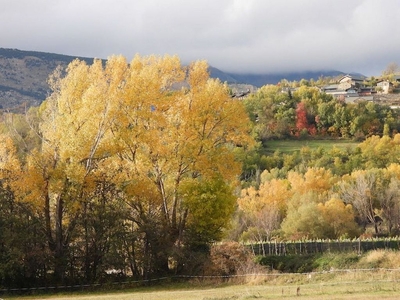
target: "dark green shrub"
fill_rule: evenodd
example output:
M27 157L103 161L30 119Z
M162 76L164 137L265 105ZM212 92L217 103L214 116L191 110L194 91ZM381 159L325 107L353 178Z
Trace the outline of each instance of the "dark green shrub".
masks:
M262 256L257 257L257 262L262 265L268 267L272 270L277 270L282 272L295 273L312 272L316 267L315 262L316 258L320 256L318 253L314 255L298 255L276 256L268 256L260 257Z
M333 268L336 269L346 269L356 265L360 258L359 254L352 252L348 252L350 253L326 253L317 258L316 259L314 263L315 267L319 270L329 270Z

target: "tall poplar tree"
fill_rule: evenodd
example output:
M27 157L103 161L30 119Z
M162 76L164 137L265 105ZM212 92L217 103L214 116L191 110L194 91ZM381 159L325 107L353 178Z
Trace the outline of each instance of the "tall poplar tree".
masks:
M243 147L252 143L249 133L249 121L242 103L229 97L227 86L209 78L207 63L200 61L183 68L177 56L164 56L135 57L129 64L123 56L114 56L103 62L96 59L91 66L77 59L69 65L65 74L57 69L49 82L54 91L38 110L36 131L42 141L19 162L16 154L10 152L8 162L15 165L10 185L18 200L29 204L41 223L52 258L48 268L54 271L56 281L62 282L83 270L86 280L93 281L105 266L121 268L126 261L134 275L145 277L170 270L169 262L181 267L194 245L209 243L218 240L234 209L233 189L241 169L233 151L238 146Z

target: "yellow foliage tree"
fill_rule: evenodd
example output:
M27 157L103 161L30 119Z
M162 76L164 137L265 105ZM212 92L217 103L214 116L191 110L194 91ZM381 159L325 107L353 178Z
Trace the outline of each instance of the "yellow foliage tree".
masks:
M242 103L229 97L227 87L216 80L209 79L207 64L202 61L191 64L186 70L181 69L179 60L175 57L141 59L137 56L130 65L130 71L136 75L127 77L125 83L127 96L121 104L123 106L118 121L114 123L113 130L119 154L112 158L115 165L120 165L123 171L121 180L132 207L140 207L145 211L159 212L164 223L165 247L179 248L183 241L188 219L191 213L190 206L185 204L185 198L189 190L191 195L195 192L187 186L205 187L198 182L205 182L221 177L226 184L230 185L236 182L241 167L234 157L233 149L238 145L243 146L253 143L248 134L249 122ZM186 78L189 87L176 90L170 88L171 83L180 82ZM151 186L152 193L145 195L141 192L143 185ZM218 218L220 212L211 209L211 214ZM204 210L208 205L209 201L204 201ZM170 70L164 73L158 70ZM144 59L146 63L139 63Z
M400 134L397 134L392 138L386 135L381 137L375 135L370 137L363 142L359 146L362 152L362 156L366 162L366 166L368 169L373 168L382 168L386 167L391 163L398 163L398 156L400 153L400 147L399 143L400 139Z
M280 224L285 216L287 208L287 201L293 195L289 188L289 184L287 180L282 180L272 179L261 184L258 190L252 187L242 190L241 197L238 201L239 210L243 212L247 221L247 231L250 235L251 240L264 241L270 239L273 231L279 228Z
M326 202L318 204L318 209L321 214L322 219L325 225L323 226L325 231L323 238L338 238L349 237L353 238L357 236L359 232L355 219L353 208L350 204L346 204L340 199L333 198Z
M0 143L3 147L0 147L0 181L3 183L4 187L8 187L15 182L18 177L21 166L18 159L17 150L11 137L7 135L3 134L0 137Z
M101 206L104 211L107 204L122 198L128 206L128 219L137 239L132 243L143 248L127 250L134 254L139 249L147 259L162 260L161 266L150 266L148 261L143 263L142 269L165 268L168 257L177 252L185 242L186 230L190 224L191 231L196 232L196 221L204 236L201 240L206 243L220 237L223 228L233 210L232 188L236 183L241 167L234 155L234 147L251 145L253 141L249 136L249 121L242 103L229 97L228 88L217 80L209 79L208 66L204 61L195 62L188 67L182 67L177 56L136 57L129 63L121 56L109 57L106 63L96 59L91 66L76 59L67 68L65 77L58 68L49 80L53 92L38 110L40 145L35 149L31 150L20 166L13 167L15 176L12 185L19 200L31 204L37 215L43 218L43 229L47 237L49 248L54 256L54 269L62 281L66 271L66 259L73 238L85 231L85 240L89 238L88 220L91 208ZM207 227L198 219L207 216L213 219L213 228L206 232ZM7 165L17 164L10 145ZM89 250L89 242L86 241L86 255ZM200 204L195 196L204 200ZM198 211L201 204L204 211ZM195 208L191 203L197 203Z
M345 237L356 237L359 232L355 220L352 206L348 204L346 206L341 200L333 198L323 203L318 203L311 201L304 201L310 197L306 194L301 196L302 200L300 206L296 208L292 207L289 208L287 217L282 224L282 230L285 236L290 239L317 238L328 238L335 239Z
M314 192L322 196L327 194L330 190L337 180L333 175L329 169L321 168L308 168L304 175L293 171L288 174L288 179L290 183L292 190L296 193L304 194L310 192Z

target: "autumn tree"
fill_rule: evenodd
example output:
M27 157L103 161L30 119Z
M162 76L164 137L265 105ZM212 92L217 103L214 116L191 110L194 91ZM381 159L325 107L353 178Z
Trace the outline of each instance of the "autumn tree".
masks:
M304 194L295 194L288 202L288 207L287 214L281 225L281 229L284 237L295 240L306 238L319 238L323 237L323 224L321 221L321 217L318 208L319 199L315 193L311 192Z
M4 287L19 287L23 285L31 285L40 280L39 277L45 280L46 276L45 262L48 258L46 251L44 250L45 244L45 240L40 230L40 225L39 221L31 212L29 204L18 202L12 189L12 183L15 180L20 169L20 164L18 158L18 150L15 146L12 138L6 135L0 135L0 177L0 281L0 285Z
M382 219L387 231L387 234L390 235L398 234L398 227L400 216L400 194L399 190L400 184L400 168L399 164L392 163L387 168L381 169L380 168L381 174L378 184L379 191L377 194L377 198L380 208L379 214L381 215Z
M392 163L398 162L397 157L400 152L400 136L398 133L393 139L388 136L383 136L381 137L376 135L372 136L364 141L359 146L362 152L362 156L366 163L365 163L367 168L383 168L388 166Z
M333 198L324 201L314 193L309 192L301 195L295 195L289 202L287 215L282 224L281 228L284 236L289 239L316 238L323 238L336 239L346 237L356 237L359 233L358 227L355 221L355 217L352 205L346 204L340 199Z
M395 62L391 62L386 66L385 70L382 71L382 76L387 79L392 80L393 80L393 76L399 73L400 72L400 68L398 64Z
M353 208L351 204L346 204L341 200L336 198L332 198L324 203L319 203L318 208L322 221L324 225L324 233L323 237L326 238L335 239L347 237L353 238L358 236L360 232L357 224L355 221L355 216Z
M244 215L245 230L241 238L260 242L271 239L273 232L277 230L286 214L287 206L287 199L291 197L292 193L289 188L289 184L287 180L282 180L272 179L261 184L258 190L252 187L242 190L241 196L238 200L239 209Z
M339 183L341 199L346 203L352 204L358 214L360 222L364 227L369 223L373 225L375 233L379 233L379 224L381 220L380 216L377 215L377 211L381 208L378 200L378 196L381 186L379 181L380 175L380 170L375 169L364 171L354 171L349 177L345 177L345 180Z
M281 138L290 136L295 124L295 112L297 101L297 99L293 98L289 92L282 92L281 87L279 86L267 85L262 87L254 94L244 100L245 105L250 118L254 122L253 131L256 137L263 141L274 137Z
M305 194L311 192L315 193L321 197L325 197L336 182L337 178L333 175L329 169L321 168L317 168L309 167L304 174L298 172L292 171L288 173L288 180L290 184L292 191L296 194Z
M90 199L90 195L96 188L96 184L99 173L95 172L100 161L104 159L106 149L109 144L104 142L110 123L108 118L110 105L106 90L113 84L112 80L106 81L105 73L109 72L110 68L104 71L100 61L96 61L90 67L75 60L68 68L66 77L62 78L56 72L50 82L54 92L43 104L38 111L39 124L37 134L41 139L41 143L29 152L18 176L12 184L15 194L19 200L30 204L35 215L41 219L43 232L47 238L48 247L53 256L50 268L54 268L55 280L62 282L67 274L67 265L73 239L79 234L78 224Z
M301 136L302 135L306 134L315 135L316 131L315 126L314 124L310 124L308 120L306 107L304 102L300 102L297 106L296 111L296 124L297 134Z
M285 237L290 238L319 238L324 237L325 233L324 228L324 220L319 210L318 205L327 201L332 187L335 183L336 179L329 170L322 168L307 168L304 174L293 171L288 172L287 179L290 185L292 196L287 199L287 213L285 218L282 223L281 228Z
M8 164L12 164L9 186L19 202L29 204L35 217L40 219L41 229L52 257L48 268L53 270L57 283L74 276L74 271L69 265L79 266L87 281L94 281L103 270L105 264L121 268L121 262L128 261L134 275L144 277L168 271L168 262L172 259L183 265L184 251L188 251L192 243L208 244L220 238L234 208L233 188L237 182L241 167L233 149L251 144L248 119L242 103L229 97L227 87L218 81L209 79L207 63L200 61L183 68L177 57L136 56L129 64L122 56L108 58L106 63L96 59L91 66L80 60L72 61L64 75L58 68L49 81L54 93L35 112L36 125L32 127L41 141L27 150L27 157L21 158L14 150L7 153ZM187 81L188 88L176 89L173 85ZM201 238L197 242L192 235L201 233ZM131 239L126 243L121 241Z
M134 74L126 84L126 92L132 96L124 98L122 113L114 129L120 149L116 163L123 164L125 189L130 207L135 207L132 213L137 214L136 208L140 208L138 216L134 221L138 227L149 220L160 222L154 225L160 232L159 236L164 240L162 244L164 265L159 267L165 269L168 257L180 253L187 242L187 225L195 232L194 224L201 226L200 220L192 217L200 212L188 204L194 201L193 194L202 199L203 209L207 210L210 216L227 218L226 209L220 210L212 203L230 198L226 195L213 201L213 197L207 189L216 189L209 182L220 178L219 188L229 190L225 186L234 183L240 171L240 164L236 161L232 151L237 145L244 146L250 142L247 132L248 126L246 113L241 103L228 97L226 86L215 80L209 80L206 62L196 62L187 69L189 89L171 92L166 83L182 80L184 74L176 58L163 59L154 59L144 64L137 57L131 64L130 71ZM202 235L203 242L214 240L216 232L212 233L214 227L210 226ZM150 87L136 84L137 81L150 83ZM158 247L153 246L152 251L160 252ZM145 185L148 193L142 193ZM170 68L170 71L158 71ZM222 229L219 224L217 232ZM147 210L151 215L144 214ZM154 73L160 76L155 78Z
M380 204L382 212L382 216L387 224L387 231L389 235L391 235L398 232L398 221L400 218L400 180L395 177L390 178L387 186L382 193L378 195L378 200Z

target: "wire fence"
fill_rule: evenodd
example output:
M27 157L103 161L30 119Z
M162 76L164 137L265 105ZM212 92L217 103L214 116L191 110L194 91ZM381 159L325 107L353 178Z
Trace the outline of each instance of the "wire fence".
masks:
M191 280L195 279L199 281L214 280L218 279L225 280L231 280L241 278L249 278L270 280L285 276L298 279L304 277L308 279L322 277L321 281L330 276L342 274L338 277L342 283L347 279L351 282L355 280L365 279L365 272L371 273L368 279L372 282L388 281L393 282L400 282L400 269L341 269L318 272L300 273L276 273L278 272L234 275L195 276L181 275L154 278L143 280L129 280L123 281L122 277L119 281L100 283L49 286L6 288L0 288L0 294L8 294L50 293L69 291L112 289L131 288L156 283L178 280ZM270 255L296 255L311 254L329 252L353 252L360 253L372 250L385 249L400 250L400 238L359 240L326 240L310 241L280 242L274 241L247 245L255 255L269 256Z
M0 289L0 293L4 295L18 294L53 293L63 292L86 291L101 289L108 290L115 288L132 288L136 286L143 286L150 283L159 283L177 280L192 280L208 282L218 279L222 281L227 281L232 280L233 284L237 278L242 282L256 281L265 285L274 284L288 285L288 282L293 284L302 285L308 284L329 285L347 285L359 283L367 284L390 283L400 284L400 268L393 269L387 268L372 268L368 269L333 269L325 271L296 273L282 273L276 272L229 275L217 275L201 276L179 275L142 280L131 280L119 282L75 285L65 285L53 286Z

